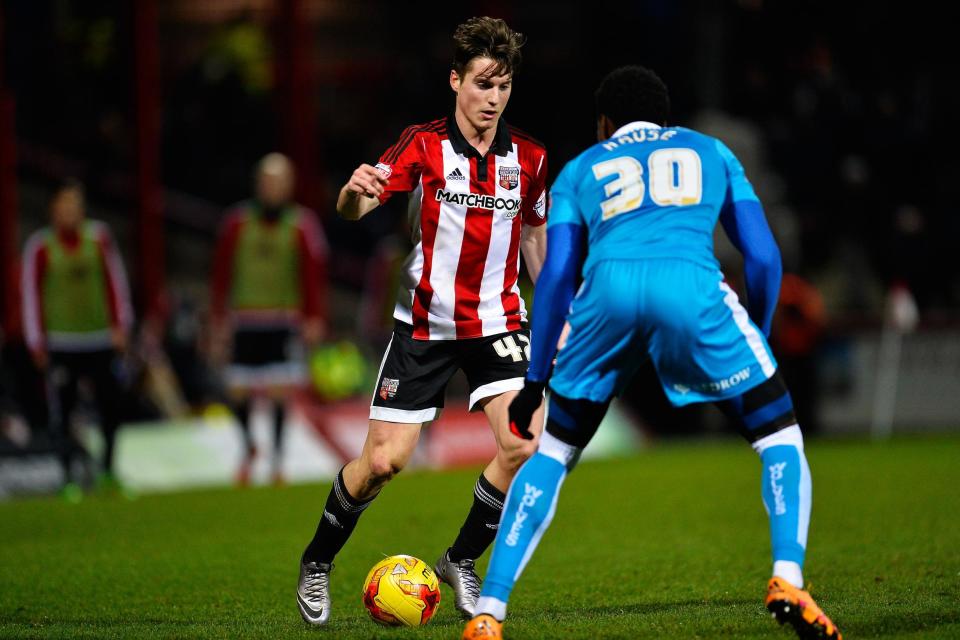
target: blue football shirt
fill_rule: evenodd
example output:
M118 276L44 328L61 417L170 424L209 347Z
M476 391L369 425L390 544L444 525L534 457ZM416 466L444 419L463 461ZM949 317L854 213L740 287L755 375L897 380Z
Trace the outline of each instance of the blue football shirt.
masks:
M583 269L585 275L597 262L610 259L684 258L708 267L719 268L713 250L713 232L723 207L737 202L758 201L738 159L721 141L690 129L679 127L662 128L646 123L632 123L607 140L594 145L569 162L558 176L551 190L551 204L548 225L577 224L588 229L588 253Z

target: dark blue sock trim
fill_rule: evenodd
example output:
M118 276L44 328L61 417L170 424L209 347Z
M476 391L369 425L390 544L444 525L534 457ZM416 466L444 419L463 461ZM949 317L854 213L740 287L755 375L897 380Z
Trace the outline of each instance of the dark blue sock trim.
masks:
M585 448L596 432L609 406L609 402L598 403L582 399L572 399L566 398L554 392L550 396L550 402L547 422L545 427L546 431L565 443L578 448Z
M557 425L569 430L576 430L576 421L575 417L566 411L562 404L558 402L555 395L551 394L548 413L549 419L557 423Z
M793 406L792 399L788 391L777 399L763 406L742 418L745 425L749 430L754 430L764 426L775 419L793 410Z

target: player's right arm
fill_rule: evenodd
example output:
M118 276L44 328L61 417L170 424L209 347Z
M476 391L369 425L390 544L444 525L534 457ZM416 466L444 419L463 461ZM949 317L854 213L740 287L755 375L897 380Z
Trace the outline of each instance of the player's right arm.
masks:
M337 212L343 218L349 220L358 220L381 204L380 198L384 193L389 181L380 170L368 164L361 164L353 173L348 181L341 189L337 203Z
M423 125L406 128L397 142L383 153L376 165L362 164L356 169L341 190L338 198L337 209L339 215L348 220L357 220L387 201L393 193L412 191L419 181L423 164L420 151L423 146L419 136L427 127Z
M212 362L219 366L225 363L230 340L229 333L229 314L230 294L233 284L233 273L236 247L243 223L243 217L239 209L228 213L221 225L217 237L212 265L210 285L211 313L211 334L209 355Z

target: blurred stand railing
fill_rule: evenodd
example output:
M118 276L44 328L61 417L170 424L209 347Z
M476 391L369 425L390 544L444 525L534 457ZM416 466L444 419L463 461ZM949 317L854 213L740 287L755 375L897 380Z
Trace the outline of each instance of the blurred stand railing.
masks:
M68 156L52 148L23 140L19 142L18 159L22 170L29 175L46 180L61 179L66 176L78 176L84 180L89 191L99 196L100 200L117 203L124 202L132 203L136 193L136 174L131 170L105 169L90 177L85 170L88 165L79 159ZM162 199L165 205L164 220L183 227L188 230L214 234L224 209L208 200L169 188L163 188Z
M818 361L820 377L820 420L826 433L872 433L878 437L910 432L960 429L960 318L950 322L941 321L932 326L920 324L915 332L896 335L879 328L854 330L842 333L834 332L821 351ZM890 346L892 339L898 342L893 350Z

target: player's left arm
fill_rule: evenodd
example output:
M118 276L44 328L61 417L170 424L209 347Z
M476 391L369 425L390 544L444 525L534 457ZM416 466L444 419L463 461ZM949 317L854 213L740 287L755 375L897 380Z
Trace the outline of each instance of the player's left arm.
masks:
M229 212L221 224L217 234L212 262L210 284L210 305L211 317L216 333L222 333L226 326L228 318L231 289L233 285L233 273L236 248L243 223L242 215L239 209Z
M547 246L546 257L536 286L531 327L531 356L524 387L511 404L509 410L511 432L520 437L531 440L529 425L533 413L539 405L547 382L568 311L575 295L578 275L583 260L584 246L587 230L569 176L566 169L558 178L551 192L550 221L547 226Z
M536 284L546 257L547 237L546 225L531 226L522 225L520 246L526 268L532 282Z
M302 295L302 314L303 318L302 333L304 340L311 347L320 342L326 334L328 267L328 251L326 239L313 211L302 208L298 226L298 240L301 258L300 263L300 279Z
M520 246L526 268L533 283L537 283L546 256L547 236L546 226L547 200L546 196L547 162L546 154L543 152L531 159L530 164L532 171L530 186L527 191L527 196L521 206L521 214L522 226Z
M776 307L782 275L782 267L780 251L766 219L763 208L746 176L742 166L730 150L718 141L718 149L726 164L729 182L726 200L720 215L720 221L730 240L744 257L744 272L747 294L747 307L750 318L769 337L774 312Z
M105 275L112 329L112 338L113 346L121 351L125 349L129 335L133 327L133 312L128 281L122 259L108 227L102 223L96 223L97 237L103 269Z

